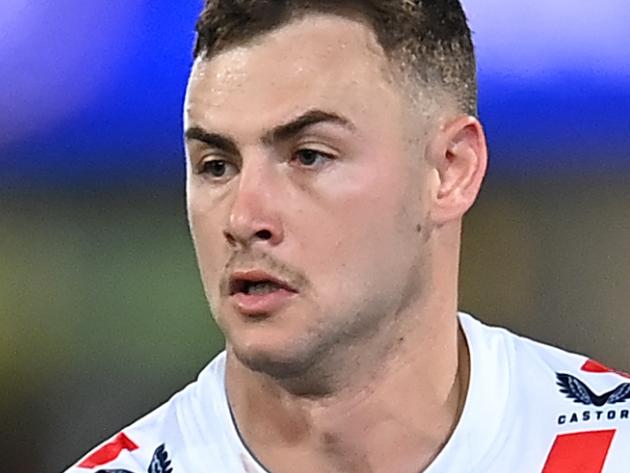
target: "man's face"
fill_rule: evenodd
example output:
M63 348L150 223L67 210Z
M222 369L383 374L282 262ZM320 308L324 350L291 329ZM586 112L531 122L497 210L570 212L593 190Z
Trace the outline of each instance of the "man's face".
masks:
M394 322L401 311L409 307L421 293L426 249L422 246L427 222L430 168L413 136L422 135L422 129L410 133L409 115L400 86L386 78L388 65L370 29L360 22L329 15L313 15L293 22L246 45L227 50L209 60L197 60L192 71L187 95L185 119L188 166L187 194L189 218L204 286L214 315L236 357L253 369L287 375L299 372L335 350L355 344L376 342L386 325ZM274 284L260 284L269 278Z

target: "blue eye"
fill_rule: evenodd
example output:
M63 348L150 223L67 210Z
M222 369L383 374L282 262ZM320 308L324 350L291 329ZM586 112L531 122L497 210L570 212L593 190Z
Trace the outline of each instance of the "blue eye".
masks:
M333 159L332 155L318 151L310 149L301 149L295 153L294 159L302 165L307 167L311 167L317 164L324 164L325 161Z

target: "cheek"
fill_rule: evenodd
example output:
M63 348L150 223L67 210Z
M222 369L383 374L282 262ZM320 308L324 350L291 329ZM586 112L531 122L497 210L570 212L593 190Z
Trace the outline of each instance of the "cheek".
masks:
M218 215L216 211L211 211L210 206L205 200L198 199L194 193L188 195L188 219L200 268L205 279L218 269L220 259L223 246L222 243L222 233Z
M357 176L355 188L345 196L344 204L338 208L341 212L339 218L352 235L363 240L363 246L381 248L399 237L401 232L405 231L405 227L413 218L413 212L414 197L410 192L410 179L408 170L402 167L397 168L391 166L377 166L370 175Z
M337 190L323 206L318 207L317 212L306 220L307 224L297 228L302 234L301 240L310 243L303 248L304 253L315 257L313 263L321 268L321 273L331 280L344 281L344 285L364 284L366 280L375 277L374 273L389 273L389 267L397 262L397 258L401 258L401 251L409 242L411 233L409 229L415 229L412 212L407 208L407 199L399 181L393 175L382 175L354 176L350 182L328 187Z

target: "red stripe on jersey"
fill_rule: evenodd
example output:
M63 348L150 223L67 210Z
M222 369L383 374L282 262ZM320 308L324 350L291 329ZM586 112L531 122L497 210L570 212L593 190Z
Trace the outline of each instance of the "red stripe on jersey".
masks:
M615 373L622 376L630 379L630 374L608 368L608 367L594 360L587 360L581 368L582 371L592 373Z
M106 464L116 459L123 450L133 451L139 448L136 444L123 433L119 433L115 438L105 444L85 458L78 466L82 468L92 468Z
M583 432L569 434L565 434L557 436L548 457L542 473L601 473L609 450L610 445L615 434L615 430L605 430L601 431Z

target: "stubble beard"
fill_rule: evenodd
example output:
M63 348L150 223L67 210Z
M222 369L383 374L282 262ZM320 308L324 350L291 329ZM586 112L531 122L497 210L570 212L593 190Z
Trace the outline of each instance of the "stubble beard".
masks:
M408 309L417 302L417 297L425 291L411 283L413 279L412 274L427 268L422 263L422 258L416 255L415 264L408 268L409 273L402 280L409 284L391 284L377 290L373 288L355 298L353 303L333 309L314 303L315 294L310 293L308 298L314 305L308 310L310 314L303 315L304 319L314 322L310 327L305 327L303 332L284 342L281 346L261 348L243 346L239 342L237 332L232 335L225 330L228 351L247 369L269 378L297 395L324 396L342 388L361 371L377 368L378 363L399 341L401 328L409 322L408 317L415 318Z
M322 397L333 393L343 388L345 384L350 382L354 374L362 365L369 364L382 343L380 339L389 324L395 323L397 314L376 303L366 303L348 310L344 314L337 313L331 324L322 324L288 346L280 347L276 350L254 350L242 349L238 343L228 343L228 352L232 353L240 363L253 372L262 374L296 395L314 397Z

